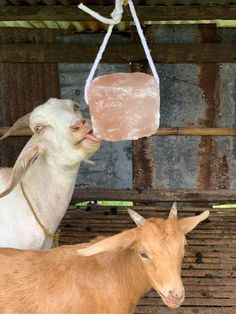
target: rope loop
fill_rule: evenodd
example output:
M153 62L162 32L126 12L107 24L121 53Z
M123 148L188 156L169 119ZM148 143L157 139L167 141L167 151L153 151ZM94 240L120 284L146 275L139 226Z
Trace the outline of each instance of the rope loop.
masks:
M35 210L32 205L31 202L28 197L25 191L22 181L20 181L20 186L24 197L29 206L34 217L37 222L43 231L46 237L52 238L53 240L53 248L59 246L59 231L58 231L54 233L49 232L48 230L43 224L38 217Z

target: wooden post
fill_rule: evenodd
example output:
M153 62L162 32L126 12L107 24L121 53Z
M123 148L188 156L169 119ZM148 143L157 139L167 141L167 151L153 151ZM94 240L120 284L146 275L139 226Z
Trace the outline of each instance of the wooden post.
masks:
M133 178L133 188L140 190L145 189L153 188L155 179L155 160L153 156L152 147L153 138L149 137L147 138L143 138L133 141L132 142L132 156ZM130 68L131 72L143 72L148 73L148 62L146 59L142 62L135 62L130 64ZM132 38L135 42L140 44L142 46L140 39L137 33L133 30Z
M198 183L198 187L204 189L228 189L230 186L228 159L226 154L221 154L218 152L217 145L215 138L209 137L202 137L199 146L199 162ZM217 122L220 104L220 83L219 64L215 63L210 64L206 63L200 65L200 69L198 81L200 87L205 98L206 106L204 115L201 119L201 127L215 127ZM216 24L210 25L199 25L199 31L202 43L220 43L221 39L217 31Z

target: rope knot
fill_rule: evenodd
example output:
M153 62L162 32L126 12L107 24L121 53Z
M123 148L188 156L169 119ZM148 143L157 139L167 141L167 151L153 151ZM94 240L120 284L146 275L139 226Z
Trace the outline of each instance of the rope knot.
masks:
M121 23L120 22L122 18L123 13L123 9L122 6L120 7L116 7L111 14L112 20L114 21L114 25L115 24Z

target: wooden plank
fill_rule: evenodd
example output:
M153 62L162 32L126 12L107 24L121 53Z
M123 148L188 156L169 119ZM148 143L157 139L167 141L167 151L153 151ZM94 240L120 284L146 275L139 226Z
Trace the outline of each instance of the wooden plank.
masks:
M15 63L13 60L13 63L0 63L0 106L1 110L0 119L0 125L5 126L13 124L18 118L29 112L38 105L44 102L51 97L59 97L59 87L58 68L55 63L49 63L45 64L39 63ZM56 31L49 30L15 29L17 28L7 29L2 28L0 34L0 44L6 45L9 44L17 45L17 43L34 43L37 47L37 43L50 43L54 42L57 35ZM19 138L11 138L1 143L0 148L0 162L1 166L12 166L28 139L23 137Z
M99 48L97 45L67 44L54 43L48 44L17 44L0 44L0 62L9 63L9 62L24 63L28 63L32 62L39 63L45 62L56 63L89 63L93 62ZM198 44L192 43L184 44L150 44L150 48L154 61L158 63L232 63L236 62L236 43L202 43ZM141 44L131 44L110 44L108 48L105 52L101 62L106 63L124 63L143 61L145 58L144 52Z
M236 136L236 128L196 128L178 127L175 127L171 128L162 128L158 129L155 135L152 136ZM12 135L10 136L28 136L32 135L32 133L30 129L23 129L21 130L16 132ZM0 136L4 135L7 130L8 132L9 127L0 127Z
M221 306L219 307L210 307L206 306L206 307L201 306L195 307L190 308L190 307L183 306L177 310L176 313L181 314L235 314L236 312L236 307L225 307ZM140 305L135 309L135 313L138 314L156 314L159 309L161 314L171 314L170 310L166 307L162 306L161 309L159 306L158 308L154 305L150 305L146 306L144 305Z
M140 20L143 21L190 20L204 20L215 19L232 20L236 19L236 6L232 5L222 6L224 5L216 5L196 6L192 5L186 6L150 6L136 6L136 10ZM4 6L0 8L0 21L44 20L57 21L93 21L94 19L89 15L80 10L75 6L67 5L69 6L56 5L46 6L38 5L36 6ZM100 6L88 6L93 10L104 16L110 17L110 15L114 8L114 6ZM122 21L133 21L129 10L126 6L125 8Z
M132 141L132 180L133 184L132 185L134 189L146 189L153 188L155 183L155 168L156 164L154 156L153 141L152 137L144 137L137 140ZM148 63L146 59L145 59L140 62L134 62L130 64L130 72L136 72L149 73L149 67ZM134 44L139 42L140 40L136 30L136 27L132 26L131 29L131 39ZM144 34L147 39L147 43L150 44L153 39L153 33L149 31L149 27L144 29Z
M186 298L184 302L185 306L205 306L225 306L229 307L232 306L236 306L236 302L233 300L229 298L210 298L204 297L206 298ZM140 304L143 305L150 305L152 304L158 306L162 306L163 304L162 300L158 297L154 298L150 298L146 297L146 298L141 299Z
M15 133L10 135L10 136L15 137L27 136L31 136L32 135L32 131L28 128L24 128L24 129L16 131ZM0 127L0 137L4 135L9 129L11 127Z
M175 127L171 128L162 128L158 129L155 135L162 136L166 136L170 135L175 136L236 136L236 128L195 128L179 127L173 128Z
M137 190L99 189L83 189L75 188L73 195L73 199L82 200L123 200L146 201L182 201L209 202L232 201L236 200L236 189L228 190L220 190L212 191L208 190L186 189L179 190L177 189L154 189L138 191Z

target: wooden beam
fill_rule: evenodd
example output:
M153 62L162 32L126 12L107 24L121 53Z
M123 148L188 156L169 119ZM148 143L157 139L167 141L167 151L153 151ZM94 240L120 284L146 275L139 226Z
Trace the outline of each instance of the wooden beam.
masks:
M193 202L191 201L200 202L209 202L232 201L236 201L236 190L219 190L213 191L205 190L183 189L184 190L166 189L158 189L136 190L126 190L108 189L110 190L102 189L83 189L75 188L73 195L73 199L86 200L118 200L148 201L174 201Z
M236 136L236 128L194 128L174 127L172 128L161 128L157 130L156 134L153 135L155 136ZM23 129L16 132L12 135L10 136L31 136L32 134L31 130L26 128L27 129ZM3 136L7 131L10 127L0 127L0 136Z
M135 189L146 189L153 188L155 185L156 161L155 162L154 152L153 137L144 137L132 141L132 187ZM148 61L145 59L140 62L134 62L129 64L130 72L140 72L148 74L149 72L149 66ZM135 26L131 26L131 43L135 44L139 43L140 39ZM147 39L148 44L154 42L153 32L149 31L152 29L151 26L144 28L144 34Z
M188 6L150 6L136 6L136 10L140 20L143 21L160 21L183 20L208 20L215 19L232 20L236 19L236 6L232 5L222 6L224 5ZM39 5L35 6L0 6L0 21L28 21L32 20L55 21L94 21L94 18L80 10L75 6L67 5L69 6L58 5L44 6ZM115 6L88 6L93 10L104 16L109 17ZM122 21L129 21L133 20L127 6L125 8Z
M30 136L32 135L32 131L28 128L24 128L24 129L16 131L14 134L10 135L11 137L15 137ZM9 129L9 127L0 127L0 137L4 135Z
M100 47L91 45L71 44L2 44L0 47L0 62L5 63L48 63L92 63ZM205 44L150 44L150 47L154 61L158 63L232 63L236 62L236 44L222 43L207 43ZM122 45L112 44L108 46L101 62L106 63L119 63L140 62L146 60L143 49L141 44L124 44Z
M207 136L236 136L236 128L189 128L180 127L173 128L175 127L171 128L162 128L158 129L155 135L158 136Z

